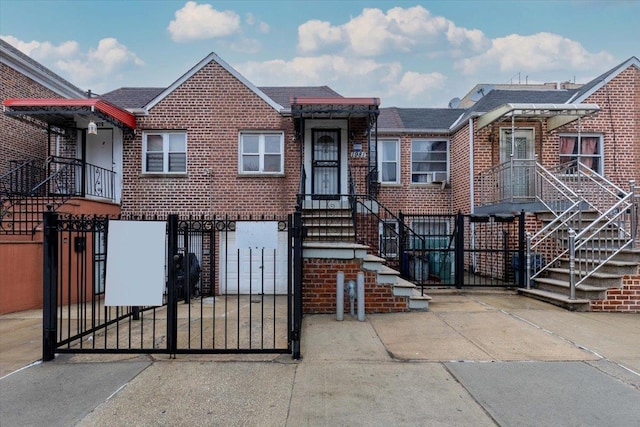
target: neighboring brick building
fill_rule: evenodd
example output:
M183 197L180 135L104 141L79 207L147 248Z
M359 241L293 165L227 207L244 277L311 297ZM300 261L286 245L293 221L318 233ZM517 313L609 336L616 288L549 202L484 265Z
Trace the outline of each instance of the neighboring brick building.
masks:
M2 101L9 98L79 98L85 95L83 91L69 82L63 79L6 42L0 39L0 97ZM45 160L47 156L47 134L31 124L16 120L3 114L0 118L0 150L3 154L0 158L0 176L9 169L9 160Z

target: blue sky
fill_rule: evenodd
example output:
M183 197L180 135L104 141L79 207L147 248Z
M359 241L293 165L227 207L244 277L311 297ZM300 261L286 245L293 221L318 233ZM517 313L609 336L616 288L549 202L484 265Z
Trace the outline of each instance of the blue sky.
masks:
M585 82L632 56L640 57L640 1L539 0L535 1L425 1L323 0L154 1L150 0L110 1L0 0L0 37L83 89L101 93L121 87L143 86L166 87L212 51L258 86L328 85L344 96L381 97L383 106L414 107L445 107L450 99L463 96L478 83L537 83L563 81Z

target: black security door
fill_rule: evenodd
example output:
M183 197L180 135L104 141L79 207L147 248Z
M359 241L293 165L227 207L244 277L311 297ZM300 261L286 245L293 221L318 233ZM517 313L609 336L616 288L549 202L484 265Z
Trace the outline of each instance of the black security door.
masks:
M340 192L340 131L335 130L313 130L312 159L312 191L314 199L337 199Z

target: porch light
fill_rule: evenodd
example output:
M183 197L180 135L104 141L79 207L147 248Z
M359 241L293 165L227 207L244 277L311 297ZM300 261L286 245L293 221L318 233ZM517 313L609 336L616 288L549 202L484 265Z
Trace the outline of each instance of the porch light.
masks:
M95 122L94 121L90 121L87 128L87 133L91 135L97 135L97 126Z

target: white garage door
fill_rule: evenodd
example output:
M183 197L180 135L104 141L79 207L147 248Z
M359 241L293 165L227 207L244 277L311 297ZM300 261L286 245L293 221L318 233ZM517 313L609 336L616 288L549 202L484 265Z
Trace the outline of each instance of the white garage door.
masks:
M224 233L220 233L219 256L220 261L219 272L220 294L287 294L288 243L286 231L277 231L278 221L253 223L255 228L247 230L240 226L248 224L238 222L236 231Z

